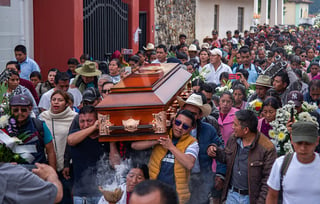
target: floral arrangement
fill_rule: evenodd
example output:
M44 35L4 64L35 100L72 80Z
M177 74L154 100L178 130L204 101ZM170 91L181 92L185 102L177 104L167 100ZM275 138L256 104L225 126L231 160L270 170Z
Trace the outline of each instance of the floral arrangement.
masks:
M310 104L305 101L302 103L302 111L305 112L312 112L317 110L317 106L313 104Z
M248 99L255 93L256 89L256 88L255 84L251 84L248 88L247 90L246 88L246 92L247 98Z
M293 54L293 46L291 45L285 45L284 48L286 51L288 55Z
M253 111L256 115L258 118L260 114L260 111L262 107L263 102L259 99L256 99L248 103L248 105L246 109Z
M192 81L193 81L197 79L199 79L203 81L207 80L206 79L206 75L211 71L206 69L208 68L205 67L201 69L203 70L199 71L197 68L192 74L191 82Z
M276 148L279 156L287 153L291 153L294 151L291 144L289 131L288 130L286 126L287 122L292 119L291 118L291 112L293 109L294 118L296 122L299 121L310 121L316 123L318 127L317 119L313 116L311 116L309 112L311 112L314 110L314 106L310 105L305 102L303 106L305 107L301 113L297 114L297 112L295 109L295 105L293 101L289 101L286 105L281 108L277 109L276 115L276 119L269 124L273 127L272 128L269 132L269 136L273 139L270 140L275 144Z
M233 93L233 89L231 88L232 86L232 82L229 80L225 81L224 79L223 81L225 84L225 86L221 87L216 87L216 94L214 95L221 96L223 92L228 91L231 93Z

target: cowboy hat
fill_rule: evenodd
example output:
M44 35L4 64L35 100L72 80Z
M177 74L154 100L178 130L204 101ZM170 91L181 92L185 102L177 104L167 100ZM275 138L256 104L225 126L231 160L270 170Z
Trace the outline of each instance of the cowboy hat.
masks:
M202 112L202 116L208 116L211 112L211 106L208 104L203 104L202 98L201 95L195 94L191 94L186 101L182 99L182 98L178 96L177 99L178 103L181 108L186 104L192 105L198 107Z
M75 70L75 72L79 74L80 75L88 77L97 76L101 75L101 71L97 69L96 68L96 64L94 62L90 61L85 61L85 63L80 67Z
M153 43L149 43L148 42L147 47L144 47L143 45L143 49L147 51L150 50L155 50L154 44Z
M271 77L270 77L267 75L259 75L256 81L255 85L257 85L271 88L272 87L271 82Z
M197 52L197 46L195 44L191 44L188 49L189 52Z
M209 43L204 43L201 45L201 49L209 49L210 46Z

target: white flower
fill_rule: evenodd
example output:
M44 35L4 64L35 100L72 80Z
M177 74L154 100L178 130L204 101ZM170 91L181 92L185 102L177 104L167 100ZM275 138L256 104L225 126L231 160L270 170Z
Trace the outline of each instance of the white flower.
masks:
M303 121L308 121L312 122L312 120L311 115L307 112L301 112L298 116L299 122L300 120Z
M250 95L252 95L256 92L254 90L250 89L249 92Z
M0 117L0 128L4 128L8 125L9 117L8 115L4 115Z
M233 93L233 89L229 89L229 92L232 93Z
M268 130L270 131L268 132L270 137L274 139L275 137L276 139L276 134L274 130L270 129L272 130Z
M283 147L286 153L293 153L294 152L290 141L289 139L284 145Z

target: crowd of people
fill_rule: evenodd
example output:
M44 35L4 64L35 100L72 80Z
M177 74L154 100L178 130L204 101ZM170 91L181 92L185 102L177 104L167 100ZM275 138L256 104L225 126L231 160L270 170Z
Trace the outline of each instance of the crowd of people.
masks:
M28 134L19 145L24 164L37 165L39 170L32 170L41 178L47 181L54 181L54 185L40 183L38 191L44 193L55 187L58 193L48 195L52 202L81 204L86 203L114 203L101 194L98 188L98 161L106 154L110 165L113 169L124 160L131 159L134 164L126 176L126 182L118 186L124 191L118 204L139 203L150 203L149 193L158 199L155 203L180 203L197 204L220 203L234 204L239 203L278 203L279 199L285 203L317 203L320 198L320 188L314 181L320 177L320 157L314 152L320 152L319 144L320 98L320 38L319 29L314 28L282 27L270 27L263 25L244 32L242 37L238 30L226 32L226 38L219 38L219 31L213 30L212 35L204 38L201 44L197 39L187 46L188 36L181 34L177 45L168 46L161 44L156 46L151 43L127 59L118 51L114 51L109 63L92 59L88 54L83 54L79 59L71 58L66 61L67 69L52 68L47 73L43 73L35 61L28 57L26 47L22 45L16 46L14 50L16 61L9 61L6 65L7 74L5 80L7 87L4 97L8 100L10 115L8 123L1 131L12 137L17 137L22 134ZM117 142L102 143L98 141L99 135L99 125L95 106L112 92L112 87L131 74L147 64L179 63L181 67L192 74L190 93L186 100L177 97L179 109L171 122L167 137L149 141ZM284 138L289 138L285 157L281 138L274 135L275 130L284 132ZM282 118L287 118L284 130L274 125ZM301 120L300 114L308 111L312 120ZM280 114L288 104L294 107L289 113ZM35 177L26 177L24 183L35 182ZM4 200L20 200L9 195ZM53 180L47 174L53 174L52 169L56 172ZM48 74L46 81L42 81L42 74ZM304 110L307 105L314 108L310 111ZM14 167L1 165L0 168L9 169ZM154 184L148 179L161 181ZM33 189L32 200L37 192ZM139 157L144 154L144 163ZM46 173L39 173L42 169Z

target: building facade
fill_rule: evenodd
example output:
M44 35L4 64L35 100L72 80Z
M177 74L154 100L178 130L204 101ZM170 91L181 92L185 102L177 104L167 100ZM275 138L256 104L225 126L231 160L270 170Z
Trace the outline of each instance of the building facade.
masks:
M309 17L308 19L309 13L309 5L314 2L312 2L307 0L288 0L285 4L285 8L284 23L286 24L298 26L300 24L306 23L309 22Z

